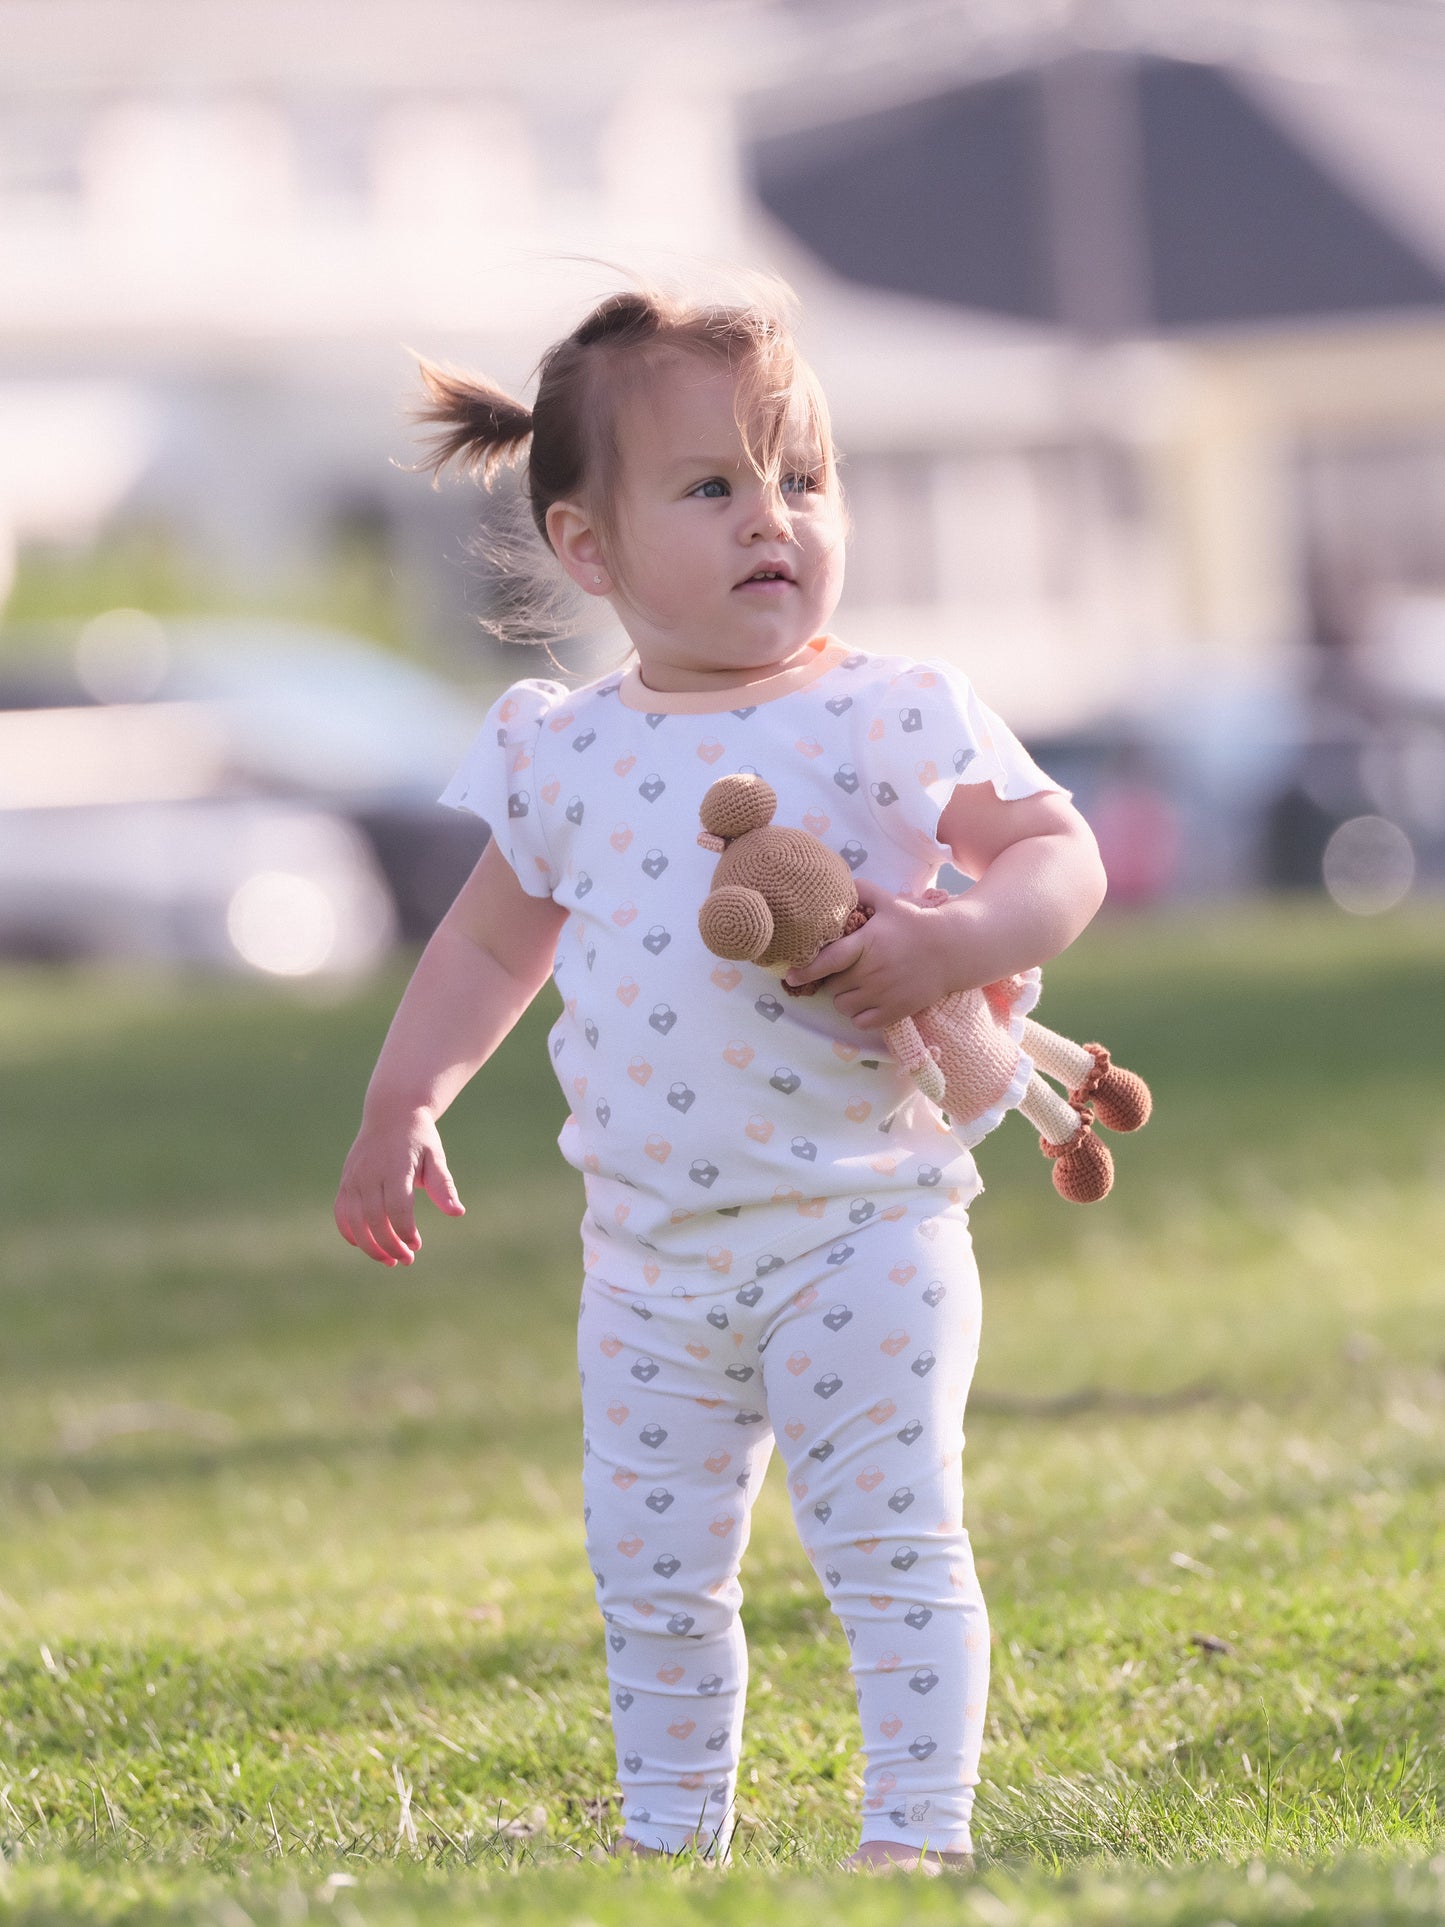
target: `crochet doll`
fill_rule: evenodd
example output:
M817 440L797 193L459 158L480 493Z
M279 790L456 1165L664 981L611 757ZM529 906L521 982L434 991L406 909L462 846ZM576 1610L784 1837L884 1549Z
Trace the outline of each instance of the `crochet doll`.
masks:
M1150 1116L1151 1096L1142 1078L1111 1063L1108 1051L1099 1044L1079 1045L1037 1024L1027 1015L1039 997L1040 974L1036 968L978 989L954 992L883 1031L888 1050L930 1100L943 1108L951 1128L967 1147L979 1142L1015 1107L1040 1131L1041 1150L1053 1163L1053 1185L1065 1199L1080 1203L1101 1200L1113 1185L1113 1158L1092 1128L1095 1120L1115 1131L1136 1131ZM699 912L699 930L708 949L722 958L752 961L779 975L812 959L824 945L859 928L873 912L860 903L847 862L805 830L773 826L777 800L773 787L755 775L739 774L715 782L702 799L700 845L720 853L711 889ZM931 908L948 901L948 892L934 887L913 900ZM812 994L820 985L785 986L790 995ZM1067 1099L1058 1094L1039 1072L1065 1085Z

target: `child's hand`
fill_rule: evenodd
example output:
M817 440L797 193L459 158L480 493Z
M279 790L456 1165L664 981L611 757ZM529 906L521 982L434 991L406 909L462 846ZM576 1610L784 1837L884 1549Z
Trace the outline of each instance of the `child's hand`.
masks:
M334 1210L336 1224L345 1240L385 1266L410 1265L422 1242L415 1223L414 1192L418 1185L439 1209L454 1217L465 1214L448 1169L436 1124L429 1112L419 1111L393 1121L365 1121L346 1159Z
M948 911L925 907L883 891L864 878L856 883L860 901L874 912L860 929L825 946L810 964L789 969L784 980L795 985L828 979L836 1008L862 1030L881 1030L937 1001L957 984L958 957L945 958L945 937L958 935Z

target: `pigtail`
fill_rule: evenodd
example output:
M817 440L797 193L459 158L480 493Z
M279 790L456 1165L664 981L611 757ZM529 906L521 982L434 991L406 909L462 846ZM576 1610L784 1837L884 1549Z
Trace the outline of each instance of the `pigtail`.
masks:
M500 467L516 463L533 431L533 413L494 384L482 378L447 372L418 357L419 371L429 399L413 411L414 421L439 428L416 467L430 470L435 481L454 459L463 473L474 477L479 470L482 482L489 489Z

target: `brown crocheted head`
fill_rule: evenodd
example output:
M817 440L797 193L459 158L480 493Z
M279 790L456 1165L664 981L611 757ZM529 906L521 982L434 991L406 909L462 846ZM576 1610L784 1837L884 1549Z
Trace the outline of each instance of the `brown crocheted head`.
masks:
M721 778L705 793L700 812L704 828L698 843L720 852L711 890L699 913L699 930L708 949L722 958L751 961L778 971L810 961L823 946L841 935L860 906L850 870L843 859L806 831L772 825L777 799L773 788L758 776L741 774Z

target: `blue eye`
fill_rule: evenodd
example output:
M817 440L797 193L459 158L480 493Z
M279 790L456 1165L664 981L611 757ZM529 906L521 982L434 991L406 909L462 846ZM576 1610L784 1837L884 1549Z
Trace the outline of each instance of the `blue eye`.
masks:
M820 486L818 477L811 472L799 471L785 477L783 483L784 490L799 493L814 491Z
M730 492L728 485L720 478L714 477L698 485L691 493L705 499L724 499Z

